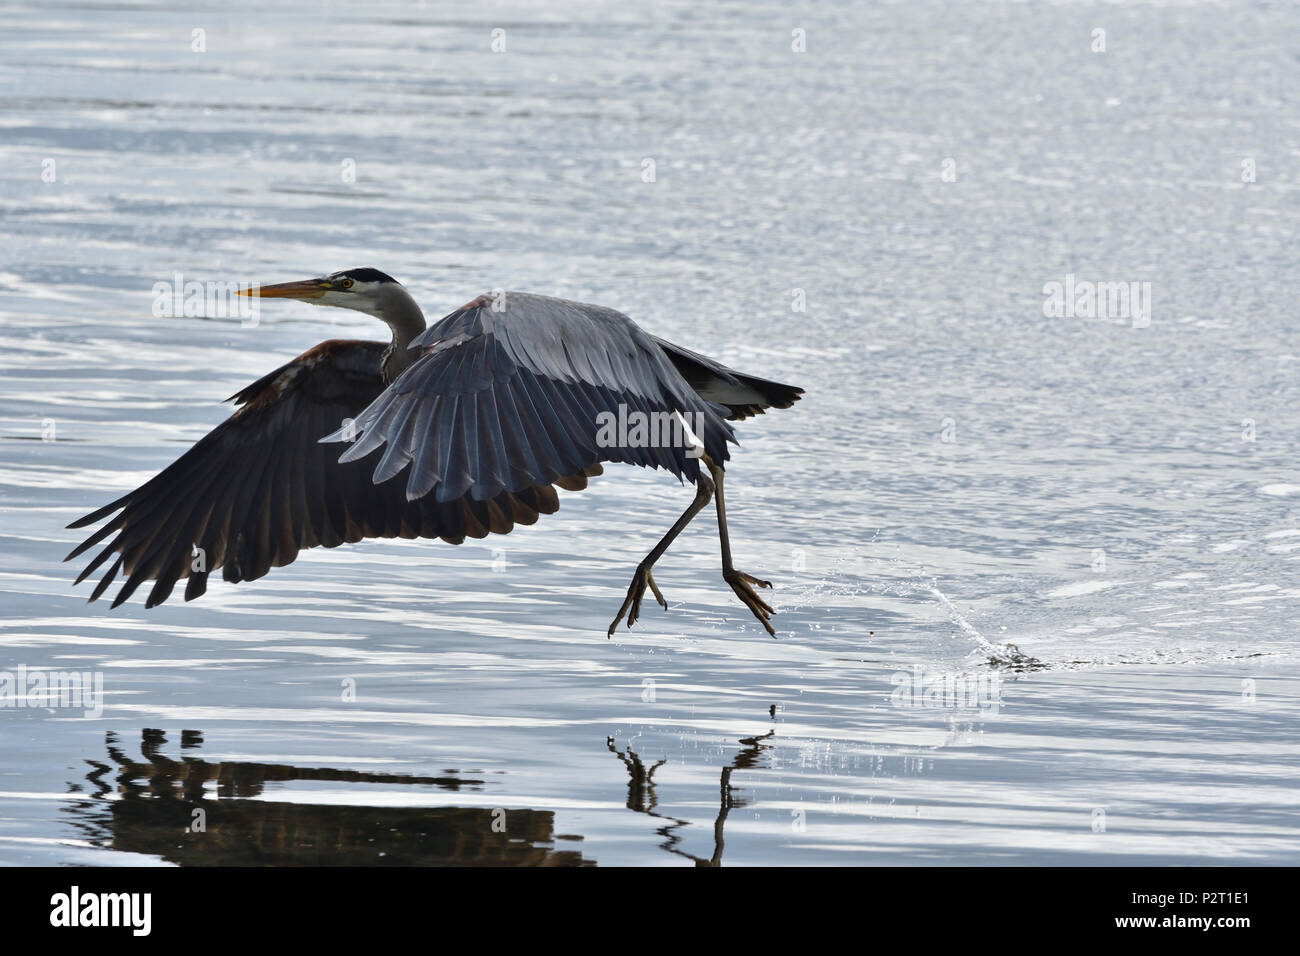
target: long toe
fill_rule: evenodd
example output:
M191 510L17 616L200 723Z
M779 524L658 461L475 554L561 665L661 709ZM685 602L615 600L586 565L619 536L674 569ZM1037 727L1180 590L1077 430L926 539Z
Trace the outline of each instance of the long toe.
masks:
M626 602L610 625L607 632L607 638L612 638L612 637L616 630L625 613Z
M623 602L618 613L610 625L607 634L607 638L611 638L628 610L632 602L632 596L630 592ZM629 619L628 624L629 628L631 627L632 619Z
M731 587L737 596L751 611L772 637L776 634L769 621L769 616L775 612L765 601L756 594L750 584L752 582L762 586L770 587L770 583L759 581L742 572L734 571L724 574L724 578Z
M649 575L649 570L638 568L629 587L624 601L617 615L611 624L607 632L607 637L611 637L626 613L627 617L627 626L629 630L639 618L642 598L648 583L654 590L658 600L663 604L663 600Z
M651 573L647 569L646 576L648 584L655 598L664 610L668 609L667 603L656 584Z

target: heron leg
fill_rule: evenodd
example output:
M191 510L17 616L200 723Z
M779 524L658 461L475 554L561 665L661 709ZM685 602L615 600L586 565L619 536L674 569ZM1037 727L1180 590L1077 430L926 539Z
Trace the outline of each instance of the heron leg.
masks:
M611 638L622 618L627 614L627 627L631 627L639 617L641 601L648 586L661 606L667 609L667 604L653 579L651 571L654 564L663 554L682 530L708 502L714 491L714 482L700 469L696 483L696 494L693 501L660 541L639 564L620 610L608 629L607 636Z
M726 517L723 484L723 470L714 463L708 455L702 455L702 460L707 464L715 486L715 499L721 549L723 577L738 597L751 611L771 636L776 636L769 620L773 610L751 587L772 588L771 582L759 579L733 568Z

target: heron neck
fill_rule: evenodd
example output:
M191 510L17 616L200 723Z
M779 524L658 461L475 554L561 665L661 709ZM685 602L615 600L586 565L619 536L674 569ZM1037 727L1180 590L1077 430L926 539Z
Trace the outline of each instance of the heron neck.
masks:
M411 296L402 287L395 287L388 294L377 316L390 327L393 340L383 356L381 368L384 384L389 384L418 358L418 351L407 348L412 340L425 330L426 322L422 312Z

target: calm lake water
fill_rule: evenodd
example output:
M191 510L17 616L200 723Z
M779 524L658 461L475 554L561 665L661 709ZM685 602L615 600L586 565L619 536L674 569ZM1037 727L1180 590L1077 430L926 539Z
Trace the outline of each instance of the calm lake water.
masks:
M437 4L141 3L119 10L43 0L0 7L0 677L75 669L103 680L102 714L65 706L0 706L0 861L8 864L419 863L659 864L1294 863L1299 859L1300 341L1296 236L1300 221L1299 12L1291 4L817 4ZM229 414L220 400L323 338L387 336L365 315L269 302L252 328L228 317L154 318L151 289L160 280L281 281L371 265L402 279L433 320L488 288L520 289L614 306L659 335L751 372L805 386L803 402L741 424L727 489L737 566L775 582L777 640L767 636L720 580L715 525L703 515L655 569L670 606L605 639L634 567L692 496L664 473L616 466L533 527L476 543L378 542L312 553L248 586L215 582L199 602L91 606L64 556L82 535L63 526L145 480ZM1045 315L1048 284L1137 283L1149 313Z

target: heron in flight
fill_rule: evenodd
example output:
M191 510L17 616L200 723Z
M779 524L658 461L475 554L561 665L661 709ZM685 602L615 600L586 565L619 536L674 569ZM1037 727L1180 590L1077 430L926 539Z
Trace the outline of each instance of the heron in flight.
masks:
M646 587L666 610L651 568L712 496L717 512L723 579L771 635L771 608L753 589L772 586L733 567L724 503L723 468L734 433L730 422L794 404L803 389L743 374L644 331L625 315L607 308L526 293L481 295L428 328L421 310L402 284L377 269L360 267L313 279L245 289L240 293L359 310L389 325L390 343L329 339L232 395L237 411L149 482L68 526L73 529L106 522L68 555L67 561L110 539L77 579L77 584L113 559L89 598L93 602L122 574L114 608L151 580L146 608L163 603L183 577L186 602L205 593L208 575L219 568L226 582L253 581L312 547L334 547L368 538L439 538L453 544L531 524L558 509L557 489L579 490L610 461L662 468L695 485L695 499L638 566L608 635L626 615L629 628L637 621ZM637 412L641 422L681 422L680 441L648 441L644 428L608 441L610 415L625 423Z

